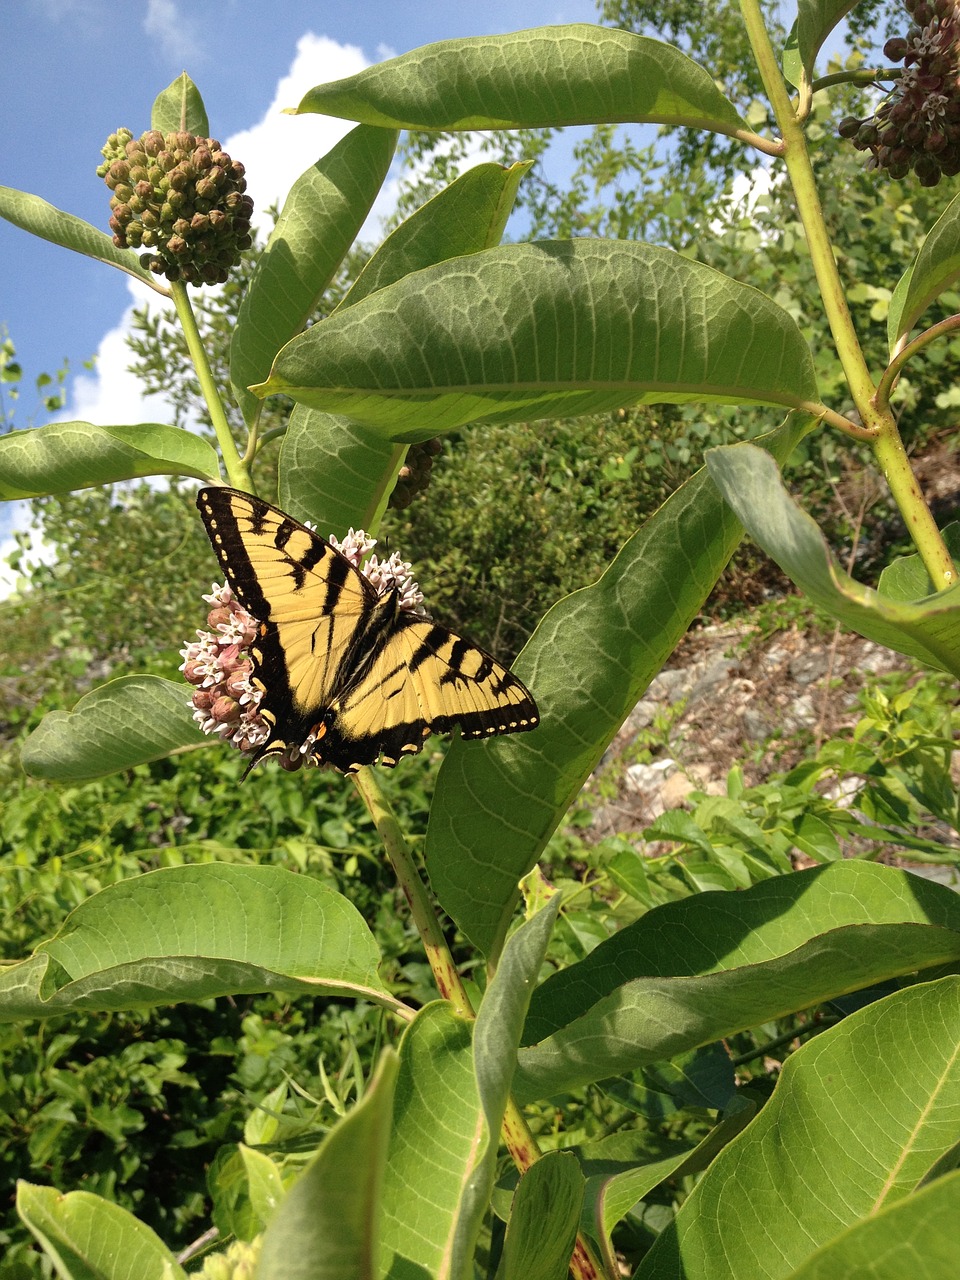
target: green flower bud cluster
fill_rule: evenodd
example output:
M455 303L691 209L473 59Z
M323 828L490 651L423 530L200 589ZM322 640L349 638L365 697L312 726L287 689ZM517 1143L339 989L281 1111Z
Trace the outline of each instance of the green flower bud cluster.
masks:
M97 170L112 192L110 225L117 248L145 249L140 262L156 274L195 285L223 283L245 249L253 243L249 231L254 202L245 192L244 167L222 150L218 141L183 132L148 131L136 140L126 128L111 135L102 149L104 160Z
M922 186L935 187L942 177L960 174L960 17L957 0L904 0L904 7L912 17L912 24L904 37L891 38L884 46L884 55L893 62L904 61L904 71L886 100L866 119L847 117L839 123L838 132L859 150L871 152L868 168L883 169L894 179L905 178L912 168Z
M434 457L442 451L442 441L438 438L433 438L421 443L412 445L408 449L404 465L400 469L388 504L392 509L401 510L408 508L417 494L427 489L429 485Z

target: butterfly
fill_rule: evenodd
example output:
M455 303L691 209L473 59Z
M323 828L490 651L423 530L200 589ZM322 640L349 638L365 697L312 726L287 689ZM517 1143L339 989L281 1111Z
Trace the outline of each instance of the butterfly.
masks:
M392 768L401 756L419 753L428 735L458 730L470 739L531 730L540 722L535 701L519 679L484 650L420 614L402 608L396 588L381 594L353 563L321 536L271 504L234 488L202 488L196 502L215 552L238 601L257 620L258 633L250 647L253 666L251 682L262 694L259 710L270 731L248 767L264 757L300 749L315 764L329 764L346 774L377 761Z

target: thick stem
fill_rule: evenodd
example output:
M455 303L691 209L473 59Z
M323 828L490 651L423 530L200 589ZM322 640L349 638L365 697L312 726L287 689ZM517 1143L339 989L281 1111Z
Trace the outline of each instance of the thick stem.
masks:
M740 0L741 10L760 73L785 144L785 162L797 202L824 307L844 373L864 428L871 433L874 453L936 589L951 585L958 579L952 561L911 470L893 415L877 403L876 390L863 355L847 304L826 226L803 130L794 111L762 18L758 0Z
M236 487L252 493L252 482L246 462L238 454L199 332L185 284L181 281L171 282L171 292L180 322L217 438L229 481Z

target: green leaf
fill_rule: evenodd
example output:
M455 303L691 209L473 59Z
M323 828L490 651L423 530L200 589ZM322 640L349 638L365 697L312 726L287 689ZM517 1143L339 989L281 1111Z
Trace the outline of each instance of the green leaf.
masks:
M833 557L815 521L797 505L784 486L775 462L768 454L748 443L710 450L705 457L711 476L752 537L781 567L811 600L851 629L898 652L911 656L933 667L960 675L960 584L938 594L914 601L897 600L860 584L846 574Z
M59 710L48 713L22 745L21 762L25 771L33 777L62 781L84 781L153 761L208 741L193 719L189 704L189 686L150 675L131 675L109 682L82 697L71 712Z
M344 534L349 527L376 529L390 494L404 450L346 418L327 414L295 405L281 447L279 470L280 505L300 519L312 519L323 533ZM338 309L342 309L410 273L455 256L477 252L498 243L516 196L519 179L528 166L519 164L507 169L492 163L470 169L397 227L376 250Z
M949 890L895 869L854 862L839 862L766 880L745 891L706 893L656 908L599 946L583 960L547 980L534 994L524 1036L514 1090L522 1103L643 1066L877 982L960 959L960 899Z
M434 1002L421 1010L402 1037L394 1109L395 1119L384 1182L379 1274L390 1280L460 1275L449 1263L465 1190L477 1164L476 1146L484 1142L486 1128L473 1065L472 1023L457 1016L447 1002Z
M516 902L518 881L531 870L556 826L625 719L699 611L742 534L704 470L682 485L625 545L597 583L562 600L547 613L513 667L537 698L542 724L531 734L475 743L453 742L439 773L427 832L426 857L430 880L445 910L488 956L497 952ZM783 458L807 429L808 420L791 418L766 441Z
M939 295L954 285L960 276L960 194L953 199L925 238L915 260L908 268L897 285L890 303L887 320L888 343L892 353L901 337L910 333L919 318Z
M744 1100L737 1103L700 1143L663 1143L665 1150L647 1153L648 1133L622 1133L578 1148L577 1152L587 1177L584 1226L589 1232L604 1236L611 1251L610 1232L637 1202L668 1178L682 1178L699 1172L708 1166L716 1156L751 1120L756 1109L753 1104Z
M606 122L654 122L703 128L732 135L745 126L731 102L720 92L711 76L672 45L624 31L584 23L519 31L505 35L441 41L374 65L351 77L314 88L300 102L298 112L316 112L388 127L435 130L492 129L523 127L555 127Z
M542 1156L521 1178L515 1193L497 1280L566 1280L579 1222L584 1193L584 1180L576 1157L570 1153L555 1151Z
M960 1237L956 1230L960 1191L956 1174L940 1180L920 1195L911 1194L931 1159L955 1144L960 1097L960 979L954 976L901 991L856 1012L787 1059L773 1097L749 1128L716 1159L639 1267L636 1280L712 1280L748 1276L757 1280L806 1277L952 1276L960 1263ZM921 1238L916 1233L921 1222L945 1222L946 1235ZM891 1270L888 1248L899 1251L900 1269ZM942 1196L926 1197L939 1186Z
M150 475L186 475L217 484L220 475L217 454L209 442L185 430L154 423L106 427L78 421L54 423L34 429L13 431L0 438L0 499L7 500L65 492Z
M282 1203L264 1235L256 1275L257 1280L377 1280L382 1191L393 1110L398 1065L395 1053L388 1048L379 1061L376 1075L361 1101L334 1127Z
M117 1010L271 990L287 994L362 997L393 1008L397 1004L378 978L379 949L361 916L347 899L309 878L276 867L208 864L163 869L109 886L72 911L57 935L38 946L29 959L0 968L0 1022L48 1017L78 1009Z
M889 1280L953 1280L960 1271L960 1239L956 1229L960 1214L960 1173L956 1173L862 1221L818 1251L792 1274L791 1280Z
M38 197L6 186L0 186L0 217L38 237L119 268L162 294L169 296L169 290L158 282L158 278L141 265L136 253L128 249L119 249L114 245L111 237L79 218L59 209ZM105 222L107 212L106 189L105 190Z
M287 344L277 356L269 380L253 389L259 394L284 393L311 407L346 414L394 439L413 442L476 420L499 422L607 411L630 404L703 402L795 406L817 403L816 381L809 349L791 316L762 293L669 250L639 243L585 238L566 241L513 244L448 261L406 277L317 324Z
M280 1171L269 1156L241 1143L238 1148L247 1177L249 1197L252 1209L262 1224L261 1229L269 1224L273 1218L277 1207L284 1200L284 1188Z
M516 1060L516 1051L533 984L542 961L556 913L554 901L511 937L497 972L486 992L475 1025L456 1016L445 1002L423 1008L403 1036L395 1108L395 1121L384 1190L384 1220L381 1258L384 1275L396 1280L418 1275L460 1277L468 1272L493 1185L500 1128Z
M915 553L909 556L897 557L881 572L877 588L878 593L892 600L903 602L915 601L934 593L934 586L919 554ZM955 559L960 559L960 522L955 522L941 530L947 549Z
M55 1265L62 1280L128 1280L135 1275L138 1280L186 1280L186 1274L173 1255L151 1229L121 1207L89 1192L78 1191L62 1195L54 1188L19 1182L17 1189L17 1209L20 1217L40 1244L45 1254Z
M210 128L205 107L198 88L184 70L155 100L151 112L151 128L164 133L185 131L206 139L210 136Z
M230 375L236 398L248 423L255 417L259 402L246 388L267 376L276 353L312 316L323 293L359 231L387 175L396 144L395 133L360 126L345 137L294 182L278 220L263 251L240 308L230 348Z
M815 60L820 49L829 34L854 6L858 0L798 0L796 30L796 43L800 59L808 80L812 79Z

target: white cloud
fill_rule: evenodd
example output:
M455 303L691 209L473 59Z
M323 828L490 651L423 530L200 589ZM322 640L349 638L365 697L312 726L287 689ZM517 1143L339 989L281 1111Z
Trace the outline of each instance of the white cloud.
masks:
M371 65L359 47L341 44L327 37L307 33L298 41L295 57L289 71L278 83L274 98L259 122L250 128L233 134L224 140L224 147L233 158L243 163L247 172L248 191L255 203L255 223L262 229L266 224L265 211L273 203L281 204L294 181L354 127L352 122L315 114L296 116L283 114L285 109L296 107L306 92L317 84L350 76Z
M143 23L143 30L147 36L157 41L166 57L182 64L197 61L201 45L196 37L193 21L182 16L173 0L149 0Z

